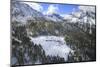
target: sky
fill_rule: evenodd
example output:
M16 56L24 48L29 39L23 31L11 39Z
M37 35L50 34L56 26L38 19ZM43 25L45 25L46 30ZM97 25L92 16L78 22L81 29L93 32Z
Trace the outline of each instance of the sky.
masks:
M56 13L61 15L68 14L72 13L73 11L78 9L78 5L65 4L61 4L47 3L38 3L28 2L24 2L27 4L32 7L32 8L37 10L38 11L42 12L44 14L49 14Z

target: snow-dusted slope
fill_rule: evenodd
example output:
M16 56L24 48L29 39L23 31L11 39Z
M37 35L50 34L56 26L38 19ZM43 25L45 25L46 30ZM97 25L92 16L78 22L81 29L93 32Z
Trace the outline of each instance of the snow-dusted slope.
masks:
M64 18L64 19L69 20L69 21L74 23L77 22L82 23L86 23L95 24L95 7L93 6L80 6L79 5L78 10L74 11L70 14L65 15Z
M66 44L66 42L65 42L63 37L51 36L41 36L34 38L30 37L32 42L33 42L38 45L40 44L42 47L46 54L47 57L48 55L51 56L56 56L57 57L58 56L62 58L64 58L65 61L67 61L67 58L69 54L69 52L73 52L72 51Z
M16 21L24 23L28 22L26 21L28 20L32 20L39 21L44 20L44 15L38 11L34 9L30 6L27 4L23 2L12 2L11 12L12 11L11 13L12 17L12 21Z
M44 21L44 20L58 22L63 22L63 17L60 16L60 15L53 13L55 14L51 14L45 15L41 13L43 12L40 12L33 8L34 7L28 4L30 3L22 2L18 2L14 1L13 0L11 9L12 13L11 11L12 19L12 21L16 21L21 22L25 24L27 21L28 20L40 21Z
M91 35L92 31L92 29L91 29L93 24L94 26L96 24L95 19L96 21L96 15L94 14L96 14L95 10L95 6L80 6L79 5L78 10L73 11L72 13L64 16L64 19L71 23L77 23L80 25L77 25L85 31L87 31L87 30L89 26L89 32ZM88 27L87 25L88 23ZM81 27L81 25L82 25L82 26Z
M56 22L63 22L64 18L63 20L63 17L58 14L54 13L52 14L45 15L45 17L48 21L49 20Z

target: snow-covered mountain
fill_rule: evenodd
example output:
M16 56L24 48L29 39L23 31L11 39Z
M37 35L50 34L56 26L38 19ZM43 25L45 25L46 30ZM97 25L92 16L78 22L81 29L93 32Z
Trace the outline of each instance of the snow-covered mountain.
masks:
M78 10L74 11L70 14L65 15L64 18L65 20L71 23L78 23L77 27L78 25L78 27L84 29L82 30L87 31L88 27L89 27L90 30L89 31L90 35L92 33L92 29L91 31L92 26L96 24L95 22L96 18L96 17L95 13L96 15L95 11L95 7L91 6L80 6L79 5Z
M25 23L28 21L26 20L30 20L39 21L44 20L44 15L41 13L37 11L31 7L27 4L20 2L12 2L11 12L12 11L11 13L12 17L12 21L16 21L20 22Z
M63 20L63 17L58 14L54 13L53 14L49 14L45 15L47 20L50 20L56 22L63 22L64 18Z
M51 14L46 15L48 14L45 15L41 13L43 12L40 12L34 9L29 5L26 3L20 2L12 1L12 5L11 9L12 13L11 11L12 17L12 21L16 21L24 23L26 23L28 19L29 20L42 21L44 20L56 22L63 22L64 18L63 20L63 17L58 14L55 13Z
M90 25L95 24L95 7L85 6L79 6L78 11L74 11L70 14L67 14L64 16L63 17L58 14L54 13L50 14L45 14L45 15L41 13L43 12L40 12L34 9L29 5L27 3L17 2L12 2L12 8L11 6L12 11L11 9L12 13L11 11L12 17L12 21L17 20L15 21L24 22L26 23L27 21L28 20L43 21L44 20L58 22L64 22L62 21L66 20L71 23L77 23L75 22L82 23L89 23Z
M70 14L65 15L64 18L64 19L68 20L66 19L70 19L71 22L77 22L84 23L88 23L95 24L95 7L91 6L80 6L79 5L78 10L74 11ZM74 20L76 18L78 20L74 21L76 20L73 21L73 18Z

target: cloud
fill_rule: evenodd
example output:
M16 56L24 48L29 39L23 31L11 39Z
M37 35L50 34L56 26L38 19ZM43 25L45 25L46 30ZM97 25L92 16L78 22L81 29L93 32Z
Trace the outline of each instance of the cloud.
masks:
M43 10L43 7L37 3L32 3L34 2L30 3L32 2L23 2L27 4L34 9L40 12L41 11Z
M58 8L56 5L50 5L47 10L46 14L50 14L57 13L59 9Z

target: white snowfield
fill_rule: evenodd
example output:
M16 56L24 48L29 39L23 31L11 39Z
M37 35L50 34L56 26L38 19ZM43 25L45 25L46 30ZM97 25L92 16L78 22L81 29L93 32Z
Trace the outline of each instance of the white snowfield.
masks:
M67 58L69 54L69 52L73 52L74 51L70 49L66 44L64 40L64 37L50 36L38 36L40 37L36 37L34 38L30 37L32 42L33 42L38 45L40 44L45 52L46 56L58 56L62 58L64 58L65 61L67 61Z

